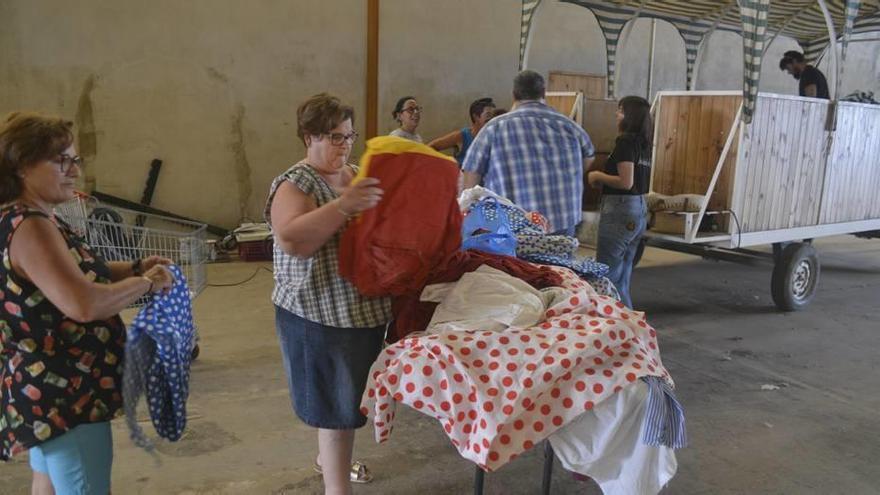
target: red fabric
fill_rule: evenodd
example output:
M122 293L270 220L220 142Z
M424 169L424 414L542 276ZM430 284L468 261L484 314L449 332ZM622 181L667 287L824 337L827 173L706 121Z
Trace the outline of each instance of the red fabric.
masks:
M527 282L537 289L562 285L563 280L561 276L547 267L541 267L514 257L491 254L474 250L454 252L428 276L425 285L454 282L459 280L463 274L472 272L484 264ZM422 287L416 291L393 299L392 311L395 317L386 339L392 343L405 337L411 333L425 330L438 303L419 301Z
M339 252L339 273L348 280L365 296L395 296L420 291L433 268L450 254L460 248L462 216L457 203L457 194L459 170L454 162L422 153L408 152L396 154L387 153L372 155L365 175L381 180L379 185L384 191L383 198L375 208L366 211L349 226L342 235Z

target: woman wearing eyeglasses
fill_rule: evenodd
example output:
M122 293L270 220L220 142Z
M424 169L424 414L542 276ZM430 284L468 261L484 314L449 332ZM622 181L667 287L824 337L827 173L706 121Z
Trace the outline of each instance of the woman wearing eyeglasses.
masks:
M3 261L0 271L0 459L5 460L29 449L33 478L32 494L68 494L105 495L110 492L112 441L109 421L121 411L125 328L117 313L147 293L170 289L174 278L164 265L171 261L157 257L131 262L105 262L52 211L55 206L74 198L74 185L81 172L81 162L73 145L72 122L61 119L21 113L10 115L0 126L0 250Z
M391 132L390 135L408 139L419 143L423 143L423 139L416 131L419 124L422 112L422 108L413 96L404 96L398 100L392 112L392 117L398 122L399 127Z
M478 99L472 102L469 108L469 113L471 122L470 126L459 129L441 137L435 139L427 145L439 151L451 148L455 149L455 157L460 166L463 161L468 149L474 138L483 126L494 117L495 105L494 101L487 97Z
M352 185L358 169L347 162L357 135L353 130L354 110L334 96L323 93L309 98L297 110L297 134L306 147L306 157L275 179L270 187L265 214L274 234L274 268L275 286L272 297L276 313L276 327L295 413L305 423L318 429L318 454L314 468L323 475L326 494L350 494L352 482L367 483L373 478L362 462L351 463L355 429L365 426L366 418L359 409L369 370L381 350L386 325L391 316L389 299L364 297L338 273L338 250L342 231L353 216L375 206L383 196L377 179L366 178Z

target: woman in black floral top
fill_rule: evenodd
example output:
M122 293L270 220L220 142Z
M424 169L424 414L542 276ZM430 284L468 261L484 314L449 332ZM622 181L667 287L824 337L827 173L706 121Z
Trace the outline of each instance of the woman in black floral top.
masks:
M156 256L133 262L105 262L53 212L54 206L74 198L74 187L81 170L81 162L73 146L72 122L30 114L11 114L0 127L0 251L3 260L0 266L0 459L5 460L28 449L34 474L33 494L108 494L113 450L109 422L120 410L125 329L117 313L146 293L170 289L173 279L165 265L170 261Z

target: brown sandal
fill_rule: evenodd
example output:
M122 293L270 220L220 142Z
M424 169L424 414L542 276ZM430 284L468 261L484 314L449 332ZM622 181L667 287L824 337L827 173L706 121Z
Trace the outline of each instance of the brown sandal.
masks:
M365 484L370 482L373 480L373 476L365 464L359 460L352 463L350 471L350 480L352 483ZM316 461L313 466L313 470L322 475L322 468Z

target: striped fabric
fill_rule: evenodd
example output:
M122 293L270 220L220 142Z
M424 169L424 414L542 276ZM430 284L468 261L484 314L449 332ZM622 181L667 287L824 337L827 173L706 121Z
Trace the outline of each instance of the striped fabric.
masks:
M626 24L637 17L665 20L675 26L684 40L686 53L687 87L693 90L695 63L704 40L716 28L744 35L744 93L746 109L743 113L743 121L750 122L753 110L762 53L769 40L780 34L797 40L809 63L815 63L829 45L827 26L817 0L791 0L771 2L767 0L751 1L719 0L631 0L627 2L604 0L558 0L588 8L594 13L606 40L606 61L608 96L614 99L616 82L616 56L622 32ZM851 34L880 31L880 0L826 0L833 22L845 46ZM520 45L520 68L526 55L528 37L533 17L542 0L523 0Z
M542 0L522 0L521 19L520 47L519 66L519 70L524 70L525 55L534 14Z
M765 38L770 0L740 0L740 14L742 18L743 56L743 88L744 97L742 115L742 121L747 124L751 122L756 106L761 67L765 44Z
M658 447L663 446L676 449L686 448L687 442L684 409L676 399L672 386L661 378L654 376L648 376L641 379L648 385L647 408L643 422L642 439L644 444Z

